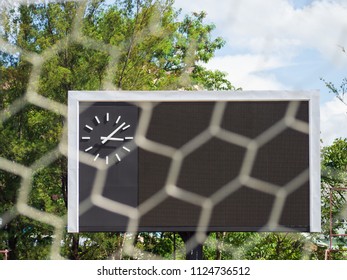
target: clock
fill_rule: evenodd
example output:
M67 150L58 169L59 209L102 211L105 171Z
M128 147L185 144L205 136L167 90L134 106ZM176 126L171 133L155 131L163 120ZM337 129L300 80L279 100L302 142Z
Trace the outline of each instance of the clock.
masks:
M98 188L102 190L101 195L108 200L134 207L138 206L138 149L135 144L134 139L138 123L138 107L125 102L101 101L82 101L79 102L78 127L78 145L79 155L84 154L89 155L83 161L79 160L78 167L78 174L79 192L78 194L79 204L89 200L94 190ZM128 223L128 218L119 214L115 214L97 205L95 205L86 212L79 215L79 226L81 230L88 231L93 231L97 228L113 229L115 224L119 227L113 230L125 230ZM104 182L99 182L97 178L100 168L106 170L106 176ZM95 222L90 223L91 219Z
M88 106L85 111L81 114L80 125L80 150L89 154L92 155L91 163L102 160L105 165L118 164L122 162L131 151L132 147L131 143L134 138L134 129L136 125L133 117L134 113L131 106L125 106L124 104L116 103L95 103L93 104L82 104L81 107Z

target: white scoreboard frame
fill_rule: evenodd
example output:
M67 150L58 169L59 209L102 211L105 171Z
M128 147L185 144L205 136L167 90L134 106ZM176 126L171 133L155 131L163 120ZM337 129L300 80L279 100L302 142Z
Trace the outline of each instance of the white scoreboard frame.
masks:
M310 195L310 232L321 232L321 206L320 183L320 113L319 92L314 90L312 91L207 91L69 91L68 96L68 197L68 232L79 232L79 192L78 188L79 140L78 130L79 116L79 103L87 101L96 102L96 101L133 102L167 102L172 101L179 102L208 101L212 102L235 101L309 101L309 161Z

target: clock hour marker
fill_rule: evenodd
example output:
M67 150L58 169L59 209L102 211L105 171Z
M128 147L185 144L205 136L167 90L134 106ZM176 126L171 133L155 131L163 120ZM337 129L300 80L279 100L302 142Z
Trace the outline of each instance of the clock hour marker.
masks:
M109 161L109 157L107 155L105 161L106 159L106 165L108 165Z
M100 154L97 154L94 159L95 162L98 158Z
M90 140L90 137L84 136L83 135L82 140Z
M129 150L128 148L124 146L122 147L125 151L130 152L130 148Z
M91 151L90 150L94 147L92 146L91 146L87 148L86 147L85 152Z
M116 153L115 155L119 162L121 161L121 160L118 154Z
M134 138L132 137L125 137L125 140L132 140Z
M85 125L85 127L92 131L94 129L88 125Z
M95 115L95 119L98 124L100 124L100 121L98 117L96 116Z
M124 129L122 129L123 131L129 128L131 126L129 125L126 126L122 128Z
M118 124L118 123L121 118L121 116L118 116L118 117L115 123Z
M106 122L110 121L109 120L109 113L107 111L106 116Z

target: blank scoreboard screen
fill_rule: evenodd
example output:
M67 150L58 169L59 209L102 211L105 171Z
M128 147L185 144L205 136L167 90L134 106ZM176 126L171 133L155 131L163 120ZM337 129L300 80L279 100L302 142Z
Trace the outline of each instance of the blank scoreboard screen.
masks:
M247 92L231 100L204 100L205 92L200 101L165 98L152 103L149 121L145 123L142 119L149 116L144 110L147 100L123 100L115 93L116 100L111 99L109 94L102 104L107 109L103 111L97 107L100 99L90 100L74 91L77 97L79 118L83 120L88 113L107 118L106 124L113 109L117 116L117 110L131 110L134 133L133 149L121 162L117 160L118 154L107 168L103 186L97 186L97 176L99 169L91 163L79 161L74 165L78 171L76 175L78 184L74 187L76 195L72 199L78 204L69 211L69 220L77 224L69 228L71 232L126 231L130 220L122 206L138 209L137 231L298 231L303 232L318 231L320 222L320 211L318 178L319 174L319 165L312 162L313 153L317 152L317 139L312 139L313 133L316 138L317 121L312 116L312 100L308 98L268 98L247 98ZM93 203L92 194L95 188L102 188L101 197L117 206L113 208ZM76 124L78 132L77 141L86 134L85 123L81 122ZM116 140L100 146L91 156L95 158L101 148L112 148L111 144L117 145ZM178 164L174 155L170 156L159 150L175 151L182 156ZM123 141L121 132L116 131L117 138L109 137L105 140L122 139L122 147L131 145ZM143 144L135 140L142 131L147 142ZM77 144L78 154L85 151L83 144ZM86 201L92 202L81 212L78 205L86 205ZM170 187L170 176L174 176L174 185ZM99 125L95 123L94 131ZM207 200L209 206L203 205ZM149 149L146 143L151 145Z

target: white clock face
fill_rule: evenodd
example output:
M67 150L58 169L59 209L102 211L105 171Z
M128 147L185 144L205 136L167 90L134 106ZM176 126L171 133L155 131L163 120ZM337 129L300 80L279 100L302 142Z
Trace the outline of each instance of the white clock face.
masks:
M80 136L81 150L94 156L92 161L103 160L106 165L121 162L131 150L129 143L134 138L133 133L132 124L126 121L125 117L119 114L113 114L109 112L105 112L105 113L92 116L85 121L83 129Z

